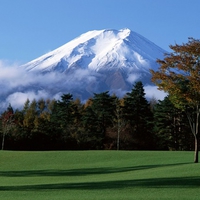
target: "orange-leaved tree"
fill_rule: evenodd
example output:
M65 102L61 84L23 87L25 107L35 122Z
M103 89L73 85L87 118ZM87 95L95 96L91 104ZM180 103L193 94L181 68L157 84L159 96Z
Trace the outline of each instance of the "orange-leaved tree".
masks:
M176 107L181 109L185 111L187 115L191 129L193 135L195 140L195 149L194 162L198 164L198 142L199 138L200 106L200 40L195 39L193 38L189 38L187 43L183 43L182 45L170 45L170 47L174 52L166 54L163 60L156 60L160 65L158 71L150 70L152 74L152 81L157 85L159 89L164 91L168 93L171 101Z

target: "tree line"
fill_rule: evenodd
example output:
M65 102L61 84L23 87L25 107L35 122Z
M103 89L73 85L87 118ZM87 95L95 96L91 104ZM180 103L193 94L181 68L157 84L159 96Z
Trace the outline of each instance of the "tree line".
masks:
M101 150L105 149L114 150L194 150L193 138L190 133L190 129L185 112L175 107L171 102L168 95L164 100L157 101L154 97L148 101L145 97L143 84L139 81L134 84L132 90L126 94L123 98L119 98L114 95L110 95L108 91L97 94L83 103L78 99L74 100L72 94L63 94L59 100L44 100L44 99L29 101L28 99L24 104L23 109L14 111L11 104L0 116L0 135L2 139L1 145L1 149L14 150Z

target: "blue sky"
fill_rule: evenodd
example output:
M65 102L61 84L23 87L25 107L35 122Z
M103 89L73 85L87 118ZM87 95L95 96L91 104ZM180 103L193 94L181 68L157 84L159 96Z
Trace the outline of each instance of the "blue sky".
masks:
M164 49L169 51L169 45L177 43L187 42L189 37L200 38L200 0L0 0L0 60L8 61L12 63L14 62L25 63L38 57L68 42L81 34L90 30L101 29L115 29L128 28L142 35Z

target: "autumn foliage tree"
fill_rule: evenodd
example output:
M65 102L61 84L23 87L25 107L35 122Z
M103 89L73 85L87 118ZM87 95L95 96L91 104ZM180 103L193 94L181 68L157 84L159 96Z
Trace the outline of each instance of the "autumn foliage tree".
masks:
M0 149L4 150L5 140L6 133L7 135L9 131L13 128L14 124L14 112L12 107L11 106L10 104L7 109L8 110L4 112L1 117L1 123L3 124L1 124L3 132L2 144L2 148Z
M152 74L152 81L157 85L160 90L163 90L169 94L171 102L177 107L185 111L187 115L191 129L193 135L195 140L195 149L194 162L197 163L198 161L198 149L199 143L198 145L199 135L199 124L200 118L199 120L200 108L200 40L189 38L188 42L181 45L175 44L177 45L170 45L170 47L173 51L172 53L166 54L164 60L156 60L160 65L159 71L150 70Z

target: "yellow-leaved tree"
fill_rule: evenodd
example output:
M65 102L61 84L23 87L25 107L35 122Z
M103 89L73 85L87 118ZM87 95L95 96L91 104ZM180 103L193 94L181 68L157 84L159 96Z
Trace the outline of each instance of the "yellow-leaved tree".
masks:
M170 45L170 47L173 51L172 53L166 54L163 60L156 60L160 65L158 71L150 70L152 74L152 81L157 85L159 89L164 91L168 93L171 101L176 107L181 109L185 111L187 115L191 129L193 136L194 134L195 145L195 149L194 162L198 164L198 146L199 146L198 142L199 138L200 106L200 40L195 39L193 38L189 38L187 43L183 43L182 45Z

